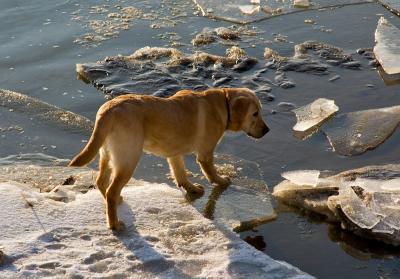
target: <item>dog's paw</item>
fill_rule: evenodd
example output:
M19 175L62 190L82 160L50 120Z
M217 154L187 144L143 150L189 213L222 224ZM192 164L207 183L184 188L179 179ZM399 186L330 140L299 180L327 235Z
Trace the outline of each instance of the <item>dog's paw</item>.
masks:
M203 195L204 193L204 187L202 185L195 183L196 184L189 183L191 184L182 185L182 186L188 194L197 195Z
M218 185L218 186L225 187L229 186L231 183L231 181L229 177L227 176L220 176L219 178L212 182L214 183Z
M109 228L115 232L119 232L123 231L126 227L123 221L119 220L113 224L109 224Z

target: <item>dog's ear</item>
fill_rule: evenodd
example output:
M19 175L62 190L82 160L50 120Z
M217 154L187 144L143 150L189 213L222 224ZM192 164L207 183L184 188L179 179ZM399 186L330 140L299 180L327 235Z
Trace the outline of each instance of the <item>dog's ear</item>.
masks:
M229 112L230 120L229 118L228 128L229 130L238 131L242 129L242 126L249 108L251 102L250 102L249 98L248 98L244 96L229 96L232 97L228 99L229 103Z

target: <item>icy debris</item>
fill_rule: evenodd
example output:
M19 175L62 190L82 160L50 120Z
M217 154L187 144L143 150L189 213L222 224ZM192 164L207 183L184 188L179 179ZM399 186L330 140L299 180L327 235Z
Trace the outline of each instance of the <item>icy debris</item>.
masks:
M313 41L306 41L302 43L294 46L294 55L291 57L286 57L282 56L277 52L269 48L265 48L264 53L264 58L268 60L268 67L276 69L278 71L289 71L304 72L319 75L324 75L329 74L328 70L330 66L329 64L336 66L341 66L353 69L359 69L360 65L359 63L352 63L353 59L351 55L345 53L342 49L326 43ZM321 62L321 58L325 59ZM351 67L347 63L351 63Z
M281 176L289 181L294 184L299 185L313 186L314 187L318 184L318 180L320 175L320 171L318 170L299 170L295 171L290 171L282 173Z
M304 8L308 8L310 5L309 0L294 0L293 3L294 6L297 7Z
M385 165L381 166L373 166L347 171L331 176L318 179L316 188L309 185L310 172L313 180L315 179L317 171L296 171L294 176L281 175L287 179L275 186L272 195L284 203L298 208L302 208L327 217L327 221L334 222L340 222L342 227L364 237L379 240L396 246L400 246L400 165Z
M381 17L378 22L377 28L375 32L375 38L376 44L374 48L374 53L376 58L386 73L390 75L400 73L400 62L399 58L400 54L400 30L383 17Z
M212 43L216 41L220 38L226 40L235 40L239 39L239 32L230 28L223 27L219 27L214 29L209 28L205 28L192 39L191 43L195 46L199 46L208 44Z
M118 95L129 93L148 94L152 94L161 97L167 97L172 95L182 89L205 90L209 88L208 82L226 86L229 81L231 87L234 81L238 87L244 87L240 79L244 77L238 73L251 69L258 62L256 58L249 57L243 49L235 46L226 49L226 56L221 56L199 51L192 54L185 54L173 48L147 47L139 49L129 56L121 56L107 57L105 60L94 63L76 64L76 70L80 78L85 82L91 82L99 89L109 96L114 97ZM265 85L264 81L254 82L252 89L256 91L258 87ZM159 89L154 92L155 88Z
M217 40L216 35L214 30L208 28L204 28L202 32L196 35L194 39L192 39L191 44L195 46L199 46L209 44Z
M81 44L86 46L90 45L94 45L99 42L118 36L121 30L129 30L132 26L132 22L134 19L143 18L143 13L141 10L131 6L124 7L107 14L108 10L103 7L93 6L90 11L91 16L83 16L82 10L76 11L73 15L72 20L79 22L84 22L86 27L91 31L77 38L73 43ZM94 18L93 14L97 14L97 18Z
M29 277L36 278L48 277L51 272L51 277L91 278L101 276L108 278L152 278L156 275L163 278L230 278L235 270L240 271L241 277L252 278L255 272L262 278L272 277L281 278L313 278L287 263L273 260L265 254L256 250L233 233L205 218L184 199L181 192L164 184L154 184L143 182L131 181L123 190L124 202L119 207L119 216L128 225L122 234L114 235L107 229L103 215L104 207L103 198L98 190L89 191L86 195L78 195L75 200L68 203L56 203L47 199L40 200L33 207L27 206L25 201L21 196L21 185L13 182L0 184L0 193L2 200L2 209L0 213L0 262L3 253L7 255L7 262L1 266L0 277L21 279ZM24 185L29 188L29 184Z
M322 130L327 136L330 143L334 149L334 151L342 155L348 156L361 154L370 149L374 149L385 141L394 131L400 122L400 106L393 106L384 108L359 111L342 114L337 116L323 127Z
M225 1L205 0L192 0L198 7L203 16L209 17L214 19L223 20L239 24L246 24L265 19L278 14L286 14L304 9L304 8L321 9L332 7L332 5L343 5L360 3L361 0L336 0L333 4L331 0L316 0L312 1L312 8L308 0L279 0L274 1L244 0L229 0ZM259 9L265 12L263 13L252 13L253 9ZM242 12L240 7L246 6L245 12Z
M339 109L335 104L333 100L323 98L319 98L310 104L293 110L296 115L297 121L296 125L293 128L293 130L303 132L315 127L315 126L320 125L325 121Z
M214 29L217 35L218 36L223 39L228 40L234 40L239 39L239 32L235 30L230 29L230 28L223 27L219 27L215 29Z

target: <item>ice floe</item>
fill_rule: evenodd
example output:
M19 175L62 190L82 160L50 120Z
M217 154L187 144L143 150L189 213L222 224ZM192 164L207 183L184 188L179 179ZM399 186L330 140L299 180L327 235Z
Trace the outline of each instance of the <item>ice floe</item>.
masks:
M95 277L101 274L103 278L127 277L132 278L151 278L155 277L172 278L236 278L241 277L264 278L272 276L276 278L313 278L287 263L273 260L265 254L255 249L227 230L217 226L211 221L203 217L191 206L184 199L181 192L164 184L153 184L145 182L132 181L123 189L124 202L119 208L119 214L127 225L126 232L116 235L107 229L103 217L104 203L98 190L90 190L85 194L78 194L75 199L66 203L45 199L38 199L33 203L26 197L28 192L35 193L28 182L23 185L16 182L0 183L0 191L2 198L2 208L0 212L1 228L0 234L1 260L0 278L53 277L65 277L72 278ZM36 191L35 196L43 195Z
M391 24L388 20L383 17L381 17L378 22L377 28L375 32L375 38L376 44L374 48L374 53L376 58L386 73L390 75L400 73L400 58L399 60L400 52L400 29Z
M292 110L296 114L297 122L293 129L294 131L304 132L317 126L320 125L340 109L335 105L333 100L322 98L320 98L309 104L299 108Z
M337 153L345 156L361 154L370 149L374 149L385 141L394 131L400 122L400 106L394 106L392 107L365 110L347 113L338 115L322 127L323 132L327 135L329 142Z
M392 12L400 16L400 2L397 0L378 0L381 4Z
M293 176L281 175L288 179L275 186L273 194L276 198L286 204L326 216L328 221L341 223L342 228L346 229L360 236L381 241L396 246L400 246L400 165L384 165L380 166L371 166L347 171L328 177L318 178L314 187L309 185L310 172L315 180L317 171L296 171Z
M21 113L28 116L32 116L43 121L54 123L61 127L68 127L68 129L73 129L91 131L93 127L93 123L85 117L62 109L50 104L28 96L20 93L2 89L0 89L0 106L7 108L10 112Z

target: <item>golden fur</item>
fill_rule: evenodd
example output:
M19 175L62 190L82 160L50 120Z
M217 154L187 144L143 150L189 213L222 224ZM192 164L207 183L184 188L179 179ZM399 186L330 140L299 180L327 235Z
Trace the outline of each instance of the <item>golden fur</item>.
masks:
M99 172L96 183L106 202L108 224L111 229L121 230L124 226L117 216L117 207L121 200L120 194L123 187L132 176L143 150L159 156L167 158L172 173L178 186L183 188L190 193L203 193L203 187L190 182L187 178L184 164L183 155L193 153L197 154L197 161L210 183L229 186L230 181L228 177L218 175L213 163L213 151L226 130L237 131L243 131L254 138L260 138L269 130L261 116L261 105L254 92L245 88L226 88L224 89L211 89L201 92L195 92L188 90L183 90L168 98L130 94L121 96L107 102L101 106L97 114L95 126L89 141L82 151L70 162L70 166L84 166L91 162L100 151Z

